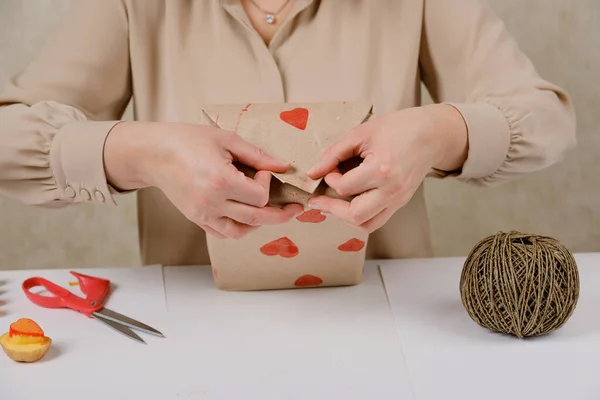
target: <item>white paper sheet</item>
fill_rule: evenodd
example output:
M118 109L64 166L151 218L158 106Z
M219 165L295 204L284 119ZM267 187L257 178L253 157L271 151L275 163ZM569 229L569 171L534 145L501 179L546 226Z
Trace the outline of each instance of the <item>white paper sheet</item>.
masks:
M26 317L34 319L54 341L49 352L40 362L28 364L11 361L0 349L0 400L66 399L77 399L95 400L116 399L171 399L169 388L164 386L162 376L169 368L160 362L167 359L165 351L169 332L167 321L162 270L160 266L102 269L81 269L76 272L110 279L115 286L106 304L108 308L150 325L167 335L167 340L140 333L147 344L138 343L97 321L71 310L42 308L30 302L21 290L21 284L24 279L34 276L40 276L69 289L76 294L81 294L77 286L69 287L68 282L77 280L66 270L29 270L0 272L0 331L7 332L10 324L19 318Z
M385 285L398 328L418 400L460 399L465 400L530 400L534 399L553 400L587 400L600 399L600 307L600 254L582 254L576 256L580 271L581 291L578 306L567 324L553 334L528 340L524 340L492 333L478 326L469 318L460 301L459 283L463 258L422 260L387 261L380 263Z
M176 382L178 399L283 399L287 400L354 399L401 400L414 398L386 296L383 290L379 273L375 265L367 265L365 282L358 286L350 287L251 292L221 292L214 288L210 269L206 267L166 267L165 272L168 310L174 324L170 344L178 363L171 366L171 382Z

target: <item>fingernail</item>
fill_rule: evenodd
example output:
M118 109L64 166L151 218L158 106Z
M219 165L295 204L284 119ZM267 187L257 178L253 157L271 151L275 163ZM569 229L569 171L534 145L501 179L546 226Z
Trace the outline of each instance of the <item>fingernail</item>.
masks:
M314 202L308 204L309 209L317 210L321 210L322 208L318 203Z
M317 170L318 169L318 165L316 165L312 167L307 173L307 175L311 175L314 174Z

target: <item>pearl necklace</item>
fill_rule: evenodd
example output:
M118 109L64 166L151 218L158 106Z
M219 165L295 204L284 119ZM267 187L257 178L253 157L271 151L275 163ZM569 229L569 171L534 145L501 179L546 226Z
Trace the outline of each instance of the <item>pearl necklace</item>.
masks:
M250 0L253 5L266 15L265 18L267 23L270 24L274 24L276 20L276 15L278 15L288 4L291 0L286 0L282 6L275 12L270 12L263 9L257 4L255 0Z

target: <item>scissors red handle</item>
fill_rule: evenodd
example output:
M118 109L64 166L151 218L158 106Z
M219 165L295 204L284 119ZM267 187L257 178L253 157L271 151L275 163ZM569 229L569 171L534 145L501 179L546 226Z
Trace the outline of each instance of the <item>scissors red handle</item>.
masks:
M78 279L80 285L81 291L86 294L86 298L77 296L66 289L40 277L33 277L28 279L23 282L22 287L28 299L39 306L47 308L69 308L80 312L90 317L92 313L103 308L103 302L107 295L110 287L110 281L105 279L85 275L74 272L70 272ZM38 286L42 287L55 296L47 296L33 293L29 290Z

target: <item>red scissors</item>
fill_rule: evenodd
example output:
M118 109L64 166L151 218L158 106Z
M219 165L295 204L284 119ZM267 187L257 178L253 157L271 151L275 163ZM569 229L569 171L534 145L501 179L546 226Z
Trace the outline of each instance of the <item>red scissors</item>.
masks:
M68 290L40 277L32 277L23 282L22 287L28 299L39 306L47 308L67 308L78 311L90 318L94 318L123 334L141 343L146 342L131 329L135 329L155 336L164 337L162 333L147 325L108 309L102 305L108 294L110 287L110 280L81 274L71 271L70 273L76 277L79 282L81 290L86 296L85 298L79 297ZM55 296L47 296L33 293L29 290L39 285Z

